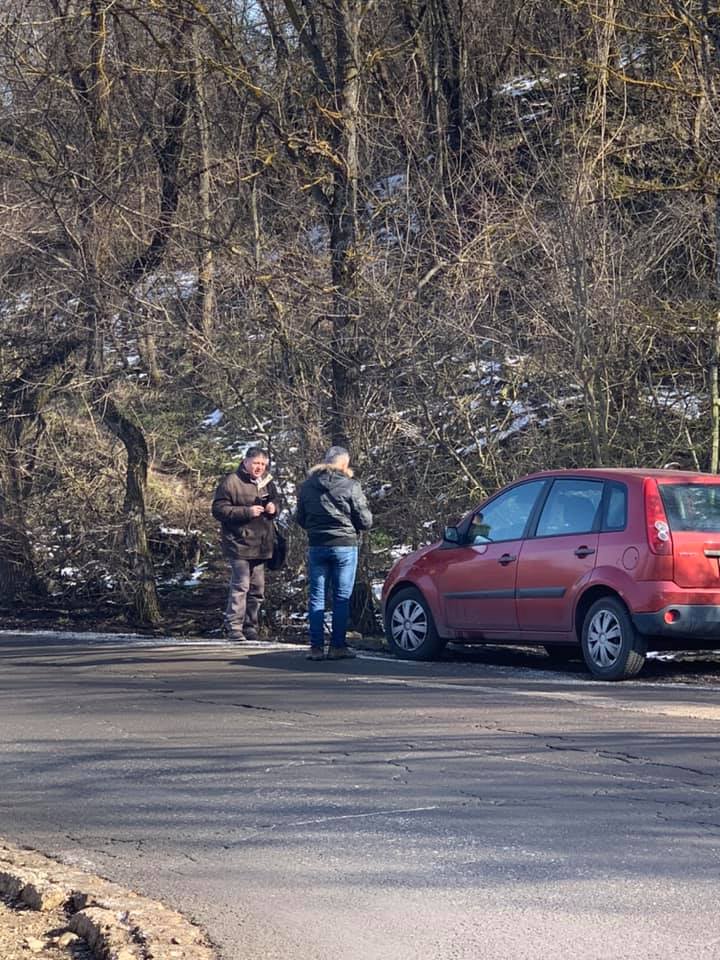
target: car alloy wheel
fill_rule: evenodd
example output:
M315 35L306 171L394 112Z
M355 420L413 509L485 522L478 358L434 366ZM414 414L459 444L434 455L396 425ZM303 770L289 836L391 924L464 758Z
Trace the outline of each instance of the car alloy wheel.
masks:
M598 599L586 613L582 633L582 646L583 656L590 671L596 678L608 681L622 680L636 675L644 665L646 650L646 639L638 633L627 608L620 598L613 595L608 595Z
M402 600L394 609L390 619L390 631L393 640L402 651L413 652L422 646L428 635L428 616L422 605L413 598Z
M414 587L407 586L400 589L393 594L388 601L385 616L385 630L388 647L396 656L406 659L421 660L431 659L439 654L446 644L446 640L438 636L432 614L422 594Z
M614 613L606 608L597 611L588 624L587 640L588 650L593 661L602 668L612 667L617 661L622 647L622 631L620 623Z

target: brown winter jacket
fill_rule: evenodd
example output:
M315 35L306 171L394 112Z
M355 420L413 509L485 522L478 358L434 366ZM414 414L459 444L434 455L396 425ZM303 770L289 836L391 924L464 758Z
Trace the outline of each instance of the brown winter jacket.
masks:
M268 560L272 555L274 535L273 518L267 514L251 517L248 510L252 506L273 502L279 513L279 498L277 490L270 475L266 474L254 483L241 465L236 472L226 475L219 484L212 503L212 514L221 524L222 533L221 542L223 553L226 559Z

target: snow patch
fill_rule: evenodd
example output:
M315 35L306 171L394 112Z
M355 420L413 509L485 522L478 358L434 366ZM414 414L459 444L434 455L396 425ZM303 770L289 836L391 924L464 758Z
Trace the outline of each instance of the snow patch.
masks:
M205 429L218 425L224 416L223 412L216 408L213 412L208 415L201 423L201 427Z
M380 198L388 198L404 190L407 184L407 176L404 174L395 174L382 178L375 182L372 186L373 193Z
M653 388L652 392L646 394L643 398L646 403L655 404L661 408L681 416L689 420L697 420L701 418L702 414L703 400L694 393L681 390L674 387L660 385Z

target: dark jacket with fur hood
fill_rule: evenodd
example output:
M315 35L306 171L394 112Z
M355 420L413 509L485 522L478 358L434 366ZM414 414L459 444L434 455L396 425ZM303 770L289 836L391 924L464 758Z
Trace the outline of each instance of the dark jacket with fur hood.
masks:
M299 490L296 520L307 532L310 546L358 546L358 533L371 527L373 518L360 484L349 469L341 470L323 463L312 468Z
M212 515L221 523L222 531L221 539L223 554L227 559L268 560L272 554L274 538L273 518L266 514L255 517L250 516L249 509L254 505L264 505L273 501L279 513L279 500L277 490L270 475L266 474L255 483L241 465L236 472L226 475L219 485L212 503Z

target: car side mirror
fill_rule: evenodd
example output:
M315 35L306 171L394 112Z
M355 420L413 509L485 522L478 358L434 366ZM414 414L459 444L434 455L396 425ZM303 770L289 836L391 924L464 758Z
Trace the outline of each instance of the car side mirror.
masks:
M457 527L453 526L445 526L443 534L443 538L446 542L455 543L460 543L460 535Z

